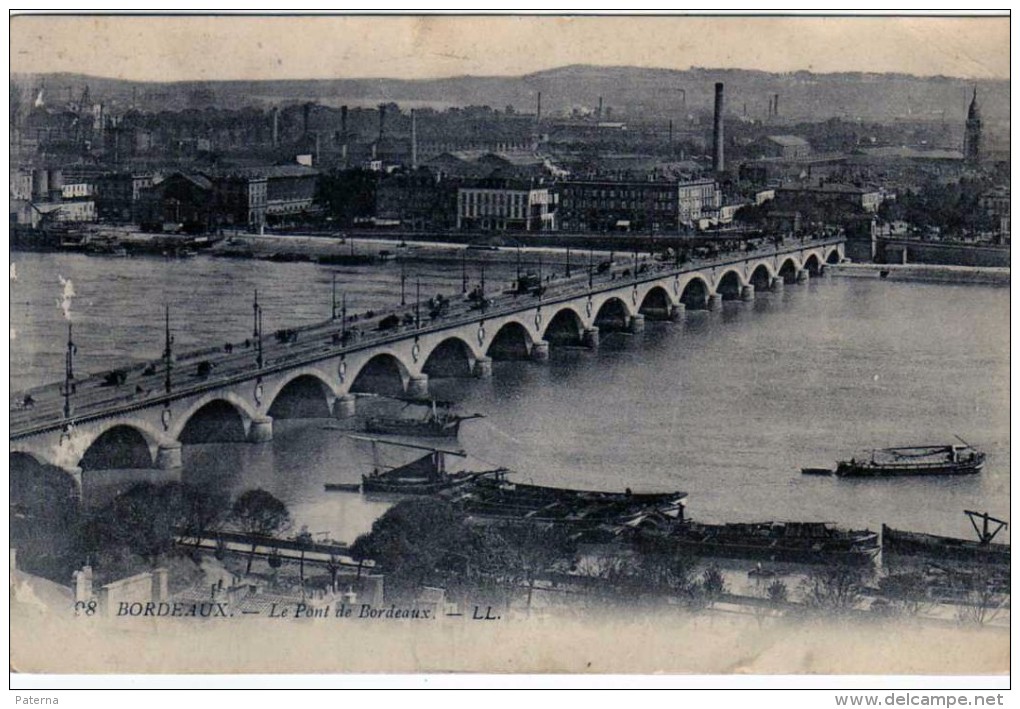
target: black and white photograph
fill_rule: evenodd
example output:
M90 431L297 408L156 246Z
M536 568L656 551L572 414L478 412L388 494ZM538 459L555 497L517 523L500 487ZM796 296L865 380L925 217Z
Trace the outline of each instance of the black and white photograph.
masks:
M932 689L960 676L1008 689L1010 650L1010 15L88 14L12 13L9 20L9 514L11 678L65 675L657 675L682 678L806 677L927 676ZM971 706L996 695L970 690Z

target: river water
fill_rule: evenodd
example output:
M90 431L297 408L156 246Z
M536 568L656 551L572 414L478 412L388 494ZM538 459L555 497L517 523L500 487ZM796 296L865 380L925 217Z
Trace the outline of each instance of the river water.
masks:
M520 480L580 488L688 491L688 516L707 521L786 519L820 520L877 530L881 524L935 533L972 536L964 508L1009 515L1009 289L826 277L745 303L728 301L720 312L689 311L685 324L649 322L645 333L604 335L598 351L554 348L550 363L495 362L493 379L432 379L432 392L487 416L463 424L459 444L471 455L462 465L475 469L499 465L518 471ZM251 332L251 293L258 287L267 331L328 318L334 272L352 313L399 303L400 267L355 268L220 259L94 258L78 255L14 254L16 278L11 281L11 381L14 390L61 379L66 333L60 278L71 280L75 294L70 303L79 370L98 371L125 360L157 360L163 345L162 303L170 302L178 349L243 340ZM222 484L232 493L261 486L287 502L297 523L325 536L351 541L393 502L322 490L324 481L355 482L373 463L367 444L349 439L329 420L276 420L273 443L185 445L182 480ZM984 474L974 477L857 481L801 476L801 466L832 466L836 460L876 447L951 442L955 433L989 454ZM408 299L413 298L414 277L422 277L422 295L460 291L461 268L424 265L409 269ZM488 269L490 288L511 280L512 265ZM85 483L99 486L115 474L91 472ZM407 453L392 451L386 463L408 460Z

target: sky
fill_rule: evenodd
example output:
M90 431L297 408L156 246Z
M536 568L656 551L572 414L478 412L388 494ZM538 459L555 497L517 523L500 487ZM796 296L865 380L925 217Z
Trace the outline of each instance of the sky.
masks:
M621 65L685 69L693 67L756 69L776 72L806 70L821 73L843 71L892 72L972 78L1009 78L1009 18L834 17L441 17L188 17L20 16L11 18L11 71L17 73L71 72L144 81L337 78L433 78L463 75L517 75L572 64Z

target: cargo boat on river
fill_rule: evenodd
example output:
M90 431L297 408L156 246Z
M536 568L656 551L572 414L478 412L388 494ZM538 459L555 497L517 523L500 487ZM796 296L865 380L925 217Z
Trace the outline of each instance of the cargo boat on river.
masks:
M659 538L674 543L681 549L700 556L814 564L866 565L872 561L879 551L879 535L869 530L846 530L826 522L811 522L773 521L750 523L707 524L689 520L664 530L642 531L638 536Z
M325 483L325 491L338 491L416 495L430 495L484 478L501 476L507 472L503 469L449 472L446 466L446 456L467 457L463 451L453 451L379 439L355 436L350 437L356 440L364 440L372 442L374 464L372 474L362 475L362 483ZM378 444L429 451L424 455L406 464L388 468L379 463Z
M898 447L872 451L870 458L859 460L852 458L848 461L839 461L834 472L838 477L880 477L965 475L981 473L985 460L985 455L964 442L964 446L956 444ZM815 469L805 469L805 473Z
M412 406L426 407L424 414L418 417L384 416L375 416L368 419L365 424L365 430L370 433L424 437L437 437L454 438L458 436L460 425L463 421L482 417L482 414L460 415L452 411L453 403L426 399L404 398L405 409Z
M1010 544L992 543L995 536L1008 525L1005 521L994 518L987 514L965 510L978 536L978 540L972 540L899 530L882 525L882 547L884 553L906 556L915 556L938 560L947 560L1004 565L1010 565ZM995 528L990 528L989 522L996 524ZM978 525L977 519L982 520L982 526Z
M606 531L605 536L612 537L611 528L637 524L651 516L674 520L683 519L683 501L688 496L686 492L643 493L582 490L517 483L506 479L506 470L502 474L476 477L469 485L460 486L444 492L441 496L477 522L488 523L531 524L541 526L560 526L576 532L590 533L600 530Z

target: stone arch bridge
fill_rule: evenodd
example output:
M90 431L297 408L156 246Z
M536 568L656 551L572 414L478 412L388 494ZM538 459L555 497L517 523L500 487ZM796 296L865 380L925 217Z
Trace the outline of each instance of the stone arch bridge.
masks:
M484 309L457 303L457 312L384 331L374 329L351 341L338 339L339 323L332 321L302 330L299 342L270 347L260 369L249 351L208 355L215 363L212 375L201 379L185 375L185 356L177 360L170 392L159 391L165 373L149 371L151 391L131 380L120 387L80 391L70 417L56 405L49 411L12 407L11 452L70 472L80 487L82 469L155 467L169 470L181 465L182 446L192 442L233 441L268 442L272 437L274 416L350 416L355 413L357 392L427 396L429 376L491 376L493 359L548 359L550 345L598 346L601 331L641 331L646 318L681 320L687 309L716 309L726 299L753 300L756 290L777 290L789 283L802 283L843 258L843 240L835 239L790 241L776 247L676 265L650 261L629 268L613 267L596 275L594 270L550 283L542 296L501 294L486 300Z

